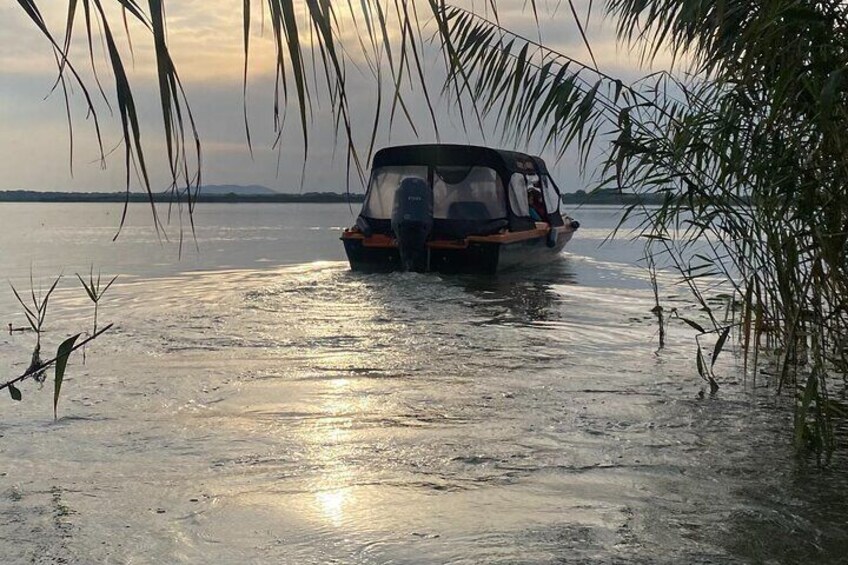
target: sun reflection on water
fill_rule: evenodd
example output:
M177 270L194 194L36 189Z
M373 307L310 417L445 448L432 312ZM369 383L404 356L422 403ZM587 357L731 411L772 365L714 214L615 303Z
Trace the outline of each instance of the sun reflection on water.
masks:
M335 490L317 492L315 496L316 503L322 515L336 526L342 525L346 507L351 505L355 502L355 498L351 496L350 488L340 488Z
M328 379L324 395L324 401L321 407L324 417L317 421L311 433L316 448L315 459L326 470L314 486L315 490L315 512L336 527L342 526L351 515L359 510L356 499L352 494L359 472L358 468L351 463L355 441L357 437L356 423L368 409L370 402L367 396L356 390L355 381L346 378Z

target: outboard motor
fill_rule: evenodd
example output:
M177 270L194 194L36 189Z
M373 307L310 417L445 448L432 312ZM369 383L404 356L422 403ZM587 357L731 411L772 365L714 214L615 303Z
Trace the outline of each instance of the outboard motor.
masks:
M428 251L426 245L427 240L432 230L433 222L433 199L431 189L423 179L410 177L403 179L395 194L391 223L391 226L397 241L401 259L404 269L408 271L425 272L428 266Z

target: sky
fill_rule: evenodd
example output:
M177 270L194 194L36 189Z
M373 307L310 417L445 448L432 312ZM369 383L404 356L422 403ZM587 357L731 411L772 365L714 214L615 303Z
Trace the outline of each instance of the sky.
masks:
M347 180L344 139L339 140L333 124L331 106L321 87L313 87L310 98L314 108L309 125L309 151L304 168L304 148L296 110L292 104L278 146L274 147L273 110L274 68L272 34L262 27L260 8L254 1L247 103L254 153L249 151L245 135L242 86L243 58L242 2L235 0L182 0L166 2L169 45L195 115L203 147L203 184L259 184L284 192L319 191L344 192ZM49 44L16 2L0 5L0 190L123 191L124 185L123 151L111 152L102 167L92 120L86 117L84 99L77 87L70 95L73 135L69 134L64 99L60 89L50 92L58 73ZM131 22L129 27L132 53L118 11L108 11L128 66L131 84L139 105L145 151L152 173L154 189L167 187L168 179L153 55L145 28ZM499 19L505 27L542 39L547 44L585 61L589 58L566 3L539 4L542 25L539 29L525 0L499 2ZM348 92L357 149L367 153L376 96L376 82L357 56L358 29L349 19L338 24L353 65L349 65ZM618 76L637 76L641 72L626 50L617 48L611 22L603 20L595 10L587 32L600 68ZM516 146L502 141L493 133L496 123L489 119L483 133L473 127L464 132L455 105L444 99L436 102L441 142L479 143L537 153L540 146ZM436 142L435 133L429 123L424 100L418 89L405 95L419 134L402 120L380 123L377 148L391 144ZM565 192L587 188L588 181L579 175L572 150L551 169ZM79 13L71 55L93 94L97 92L88 60L82 17ZM96 95L105 149L107 153L120 143L120 121ZM56 0L38 2L48 26L58 38L63 38L67 3ZM95 36L95 60L108 99L115 85L106 69L100 40ZM438 92L440 64L436 50L428 48L426 69ZM575 2L578 11L585 10L588 2ZM361 189L354 175L350 189ZM552 163L552 151L540 152Z

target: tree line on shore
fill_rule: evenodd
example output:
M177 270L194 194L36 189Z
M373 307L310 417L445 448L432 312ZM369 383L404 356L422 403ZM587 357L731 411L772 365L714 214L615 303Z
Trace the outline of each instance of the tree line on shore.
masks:
M328 192L282 193L268 194L238 194L234 192L221 194L204 194L201 189L195 200L200 202L241 203L361 203L365 195L352 193L351 194ZM25 190L11 190L9 191L0 191L0 202L56 202L111 203L137 202L146 203L150 202L151 196L145 193L107 192L83 192L53 191L49 192ZM153 193L152 197L155 202L169 203L174 199L173 194L169 191L161 193Z

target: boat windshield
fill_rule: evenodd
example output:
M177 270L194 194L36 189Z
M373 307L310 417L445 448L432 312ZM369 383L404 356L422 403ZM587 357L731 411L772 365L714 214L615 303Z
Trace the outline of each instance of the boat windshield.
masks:
M370 184L362 210L362 216L373 219L390 220L392 216L395 192L405 178L418 178L428 183L428 166L390 166L379 168L373 171Z
M475 166L471 167L444 166L434 168L433 192L434 202L433 218L437 219L454 220L488 220L505 218L507 214L505 196L502 182L496 171L488 167Z
M507 214L506 196L502 181L494 169L483 166L445 166L433 168L433 182L432 186L434 203L433 218L437 220L460 220L483 221L506 218ZM418 178L429 184L428 166L388 166L377 168L373 172L361 215L367 218L378 220L391 220L395 194L402 181L408 178Z

